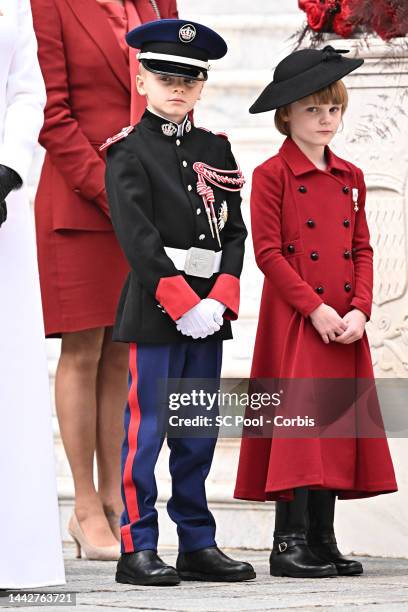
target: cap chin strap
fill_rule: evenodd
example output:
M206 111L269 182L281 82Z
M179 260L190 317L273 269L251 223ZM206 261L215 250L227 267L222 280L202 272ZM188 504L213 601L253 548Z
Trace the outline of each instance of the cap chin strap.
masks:
M170 62L173 62L184 65L198 67L205 70L209 70L210 66L209 62L204 61L196 59L175 55L164 54L152 52L139 52L137 55L137 59L142 60L158 60Z

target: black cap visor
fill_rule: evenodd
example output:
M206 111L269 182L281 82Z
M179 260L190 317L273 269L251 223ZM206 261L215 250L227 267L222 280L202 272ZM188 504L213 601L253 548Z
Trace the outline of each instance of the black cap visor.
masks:
M180 63L163 61L164 60L142 59L141 62L144 67L149 71L153 73L184 78L201 81L206 81L208 78L207 70L198 67Z
M295 102L315 93L321 89L339 80L363 64L364 59L344 59L340 62L322 62L310 69L300 74L281 82L271 82L264 90L249 110L250 114L255 114L269 111Z

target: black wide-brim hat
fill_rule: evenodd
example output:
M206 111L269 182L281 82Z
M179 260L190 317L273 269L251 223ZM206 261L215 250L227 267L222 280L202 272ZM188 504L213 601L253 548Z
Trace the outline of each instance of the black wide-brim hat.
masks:
M303 49L292 53L281 61L276 67L273 80L264 90L248 111L252 114L265 112L285 106L317 92L342 78L362 65L365 60L344 58L341 54L350 52L346 50L338 50L329 45L320 50L314 49Z
M138 58L146 69L155 73L173 76L178 76L205 81L210 66L209 60L223 58L229 48L223 38L215 31L200 23L177 19L164 19L156 21L145 23L129 32L126 36L126 41L129 46L139 49Z

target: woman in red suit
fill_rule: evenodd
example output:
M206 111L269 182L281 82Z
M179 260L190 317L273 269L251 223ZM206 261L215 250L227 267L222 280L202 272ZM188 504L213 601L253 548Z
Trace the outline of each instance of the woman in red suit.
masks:
M145 108L144 98L139 97L133 84L137 70L137 59L123 40L126 32L141 23L161 18L177 18L176 0L31 0L35 28L39 45L39 58L47 89L48 100L45 112L45 122L39 141L47 151L35 203L38 254L46 336L62 338L62 348L56 375L56 404L62 438L72 471L75 489L75 508L69 527L80 551L82 546L88 558L110 559L119 557L120 471L120 446L122 434L122 411L126 400L128 357L127 347L111 342L111 332L120 291L128 272L127 264L114 235L109 216L104 184L105 161L97 149L110 135L139 120ZM98 491L93 481L93 464L95 452L98 466Z

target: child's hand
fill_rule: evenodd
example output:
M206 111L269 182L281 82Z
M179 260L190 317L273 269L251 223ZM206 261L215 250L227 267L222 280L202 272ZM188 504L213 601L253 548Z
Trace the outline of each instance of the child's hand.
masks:
M320 304L309 316L312 323L320 335L323 341L327 344L331 341L335 341L337 336L343 333L347 328L347 324L338 314L335 309L325 304Z
M183 315L176 322L177 328L183 335L190 336L194 339L205 338L220 330L223 320L219 315L219 311L222 305L215 300L206 298L202 300L195 306ZM224 306L223 311L226 311Z
M366 315L361 311L357 309L353 309L346 314L343 318L343 321L347 324L347 329L339 336L334 341L345 344L349 344L361 339L364 333L365 327L367 319Z

